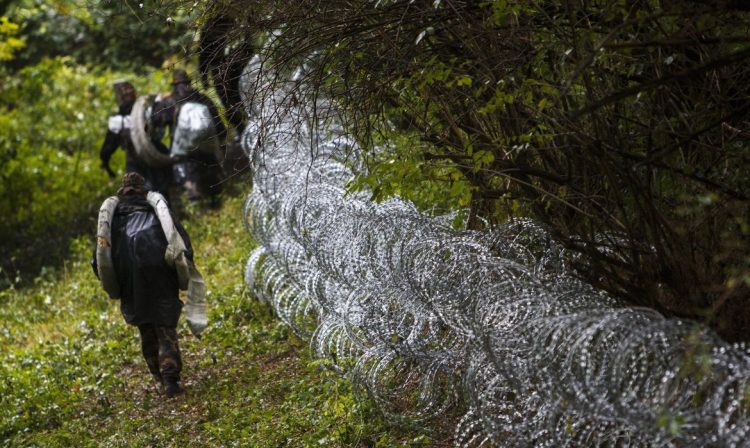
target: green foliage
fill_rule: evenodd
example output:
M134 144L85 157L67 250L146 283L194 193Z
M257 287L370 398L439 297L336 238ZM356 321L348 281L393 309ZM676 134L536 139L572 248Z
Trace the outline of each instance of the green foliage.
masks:
M23 41L17 38L19 26L11 21L3 15L0 19L0 61L5 61L12 60L16 51L24 47Z
M0 293L0 318L4 323L0 338L0 388L0 440L6 440L4 447L12 445L13 435L58 428L71 416L77 414L76 406L87 397L95 400L97 412L106 412L106 399L105 390L120 383L121 379L105 368L120 364L136 353L134 336L114 319L114 308L105 300L88 264L90 247L88 238L73 241L74 259L59 271L46 271L35 280L35 287L24 290L6 289Z
M102 120L103 92L109 89L107 78L92 75L83 67L69 65L65 59L44 60L41 64L23 70L19 76L3 87L4 112L0 119L2 123L2 148L3 160L0 189L0 212L9 219L4 221L5 225L14 224L38 230L81 211L70 209L68 197L73 194L81 202L91 201L104 185L104 179L95 163L95 146L102 133ZM10 229L2 229L5 236Z
M189 217L182 221L191 236L196 252L196 262L207 283L211 323L200 341L191 336L182 322L178 330L184 364L183 379L187 389L186 395L169 401L155 392L140 352L137 330L124 324L116 302L107 298L88 265L93 237L76 238L71 247L72 258L59 270L45 270L29 288L0 291L0 447L23 446L54 447L226 446L291 447L331 446L420 447L433 443L427 429L391 428L369 401L356 399L350 384L327 368L326 363L309 359L307 344L295 337L273 314L271 308L250 296L242 280L247 255L253 243L241 224L242 196L227 197L222 210L206 212L188 208Z
M36 64L46 57L67 56L79 63L90 65L103 65L113 69L143 72L150 68L159 67L167 60L174 57L185 58L193 37L188 28L189 9L177 9L174 5L156 1L58 0L51 2L43 0L14 0L8 9L9 19L22 24L21 35L26 45L11 65L15 69Z
M393 196L397 196L411 201L422 210L443 212L468 207L471 200L472 187L463 172L454 165L445 160L426 160L425 155L426 150L418 151L414 148L425 145L415 136L396 133L383 138L389 142L380 152L370 155L367 162L370 169L365 173L359 173L348 187L350 191L369 190L372 195L372 200L379 202ZM487 155L478 154L476 160L468 159L472 166L479 166L486 161ZM446 183L450 188L445 189Z

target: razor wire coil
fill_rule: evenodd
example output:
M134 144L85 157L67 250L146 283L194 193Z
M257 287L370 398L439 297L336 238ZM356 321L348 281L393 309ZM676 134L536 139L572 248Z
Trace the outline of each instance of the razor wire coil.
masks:
M243 135L243 144L253 167L253 188L244 205L244 223L260 245L249 256L245 278L258 298L272 304L278 315L299 336L309 339L314 355L326 359L372 397L386 415L420 420L439 416L458 403L465 413L457 418L454 439L456 446L660 446L750 446L750 354L743 344L727 344L701 324L665 317L650 309L632 308L576 278L567 263L568 255L539 225L521 218L484 232L453 230L449 218L424 216L411 204L397 198L374 204L364 192L347 193L346 186L358 165L356 142L346 135L332 103L322 98L307 102L297 74L289 80L278 80L263 68L262 58L256 56L245 71L242 86L250 123Z

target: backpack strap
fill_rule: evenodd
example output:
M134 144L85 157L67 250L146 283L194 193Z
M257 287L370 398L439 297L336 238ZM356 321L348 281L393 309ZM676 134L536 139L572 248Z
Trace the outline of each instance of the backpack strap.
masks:
M145 198L152 207L156 214L168 243L165 255L165 260L168 265L173 266L177 269L180 290L187 290L190 274L185 253L187 250L186 245L175 226L165 198L158 192L150 191Z

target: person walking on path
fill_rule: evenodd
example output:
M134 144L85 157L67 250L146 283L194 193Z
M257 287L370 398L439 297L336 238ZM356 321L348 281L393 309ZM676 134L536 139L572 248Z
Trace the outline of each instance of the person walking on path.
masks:
M100 212L97 245L93 262L94 271L112 298L119 298L121 311L126 322L137 327L140 333L142 352L149 370L168 398L184 392L180 384L182 364L176 329L183 304L179 297L182 281L179 276L177 264L170 265L166 259L175 239L181 239L179 252L192 262L193 252L189 236L165 205L158 204L164 197L147 191L144 178L139 173L131 172L125 174L116 196L105 201ZM158 214L154 201L171 217L172 235L167 236L163 221L168 220ZM111 203L111 221L108 214L102 220L102 211Z
M126 172L137 172L146 179L147 187L157 191L169 199L169 188L172 181L172 166L152 167L139 157L131 136L132 123L131 114L137 96L135 88L129 81L119 80L113 84L116 100L118 104L118 112L108 117L108 129L100 151L101 168L107 172L110 177L114 178L116 174L109 165L111 157L118 148L122 148L126 155L126 163L125 168ZM168 148L160 142L153 142L163 152L168 154Z
M174 167L174 182L183 186L189 200L196 200L208 197L210 207L216 207L220 204L219 195L222 190L222 169L217 155L224 153L227 131L215 104L210 98L193 87L189 75L184 70L175 69L172 76L172 92L160 102L154 105L153 122L161 126L170 126L170 153L175 160ZM179 147L185 142L177 138L183 121L198 121L211 126L210 137L202 143L211 142L206 148L216 147L215 149L201 150ZM183 120L182 114L189 116L197 111L196 106L203 107L208 120ZM187 130L188 134L194 130Z

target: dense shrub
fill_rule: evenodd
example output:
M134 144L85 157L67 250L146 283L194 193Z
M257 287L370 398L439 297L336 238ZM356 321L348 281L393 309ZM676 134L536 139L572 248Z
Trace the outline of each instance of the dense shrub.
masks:
M750 287L750 159L748 155L750 41L746 35L750 17L739 1L679 2L657 0L584 2L502 0L482 2L452 0L406 1L252 2L240 0L215 6L236 15L238 23L277 34L271 57L274 69L291 70L312 54L318 57L308 61L310 84L333 98L347 111L350 129L371 152L370 169L354 185L371 187L377 199L394 193L425 202L434 200L471 205L467 224L473 228L524 214L544 223L577 255L573 258L589 281L637 304L651 306L665 313L708 321L729 339L748 338L750 311L746 301ZM249 27L236 27L239 36Z
M92 66L105 66L112 69L134 71L141 73L148 72L149 68L158 67L170 56L184 57L194 34L188 28L189 9L174 11L168 2L149 2L129 0L116 1L98 0L76 1L11 0L3 2L2 13L21 26L19 35L27 44L8 65L15 70L31 65L35 65L45 58L63 56L70 57L77 63Z

